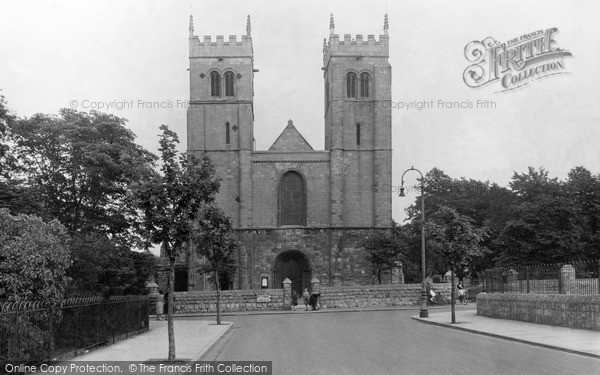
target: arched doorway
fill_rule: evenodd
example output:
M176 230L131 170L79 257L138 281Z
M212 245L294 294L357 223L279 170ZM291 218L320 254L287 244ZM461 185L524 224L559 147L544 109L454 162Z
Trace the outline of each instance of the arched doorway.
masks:
M283 252L277 256L273 269L273 288L283 288L283 281L288 277L292 282L292 290L296 292L298 295L302 295L303 290L310 287L311 274L311 270L309 261L305 254L299 251L293 250Z
M174 290L175 292L186 291L188 290L188 271L185 269L180 268L175 270Z

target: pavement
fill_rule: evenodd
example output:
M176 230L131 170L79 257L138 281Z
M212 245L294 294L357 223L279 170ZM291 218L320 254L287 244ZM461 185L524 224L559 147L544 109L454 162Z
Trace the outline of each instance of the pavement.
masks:
M477 315L476 310L457 310L455 316L456 323L451 323L451 314L450 310L443 312L433 312L429 311L429 318L420 318L418 314L412 317L421 322L469 332L543 347L577 354L600 358L600 332L596 331L546 325L511 320L490 318Z
M475 309L457 309L455 325L450 322L451 317L449 308L442 309L429 309L429 318L421 318L417 315L413 316L415 320L425 323L489 336L597 358L600 358L600 332L595 331L552 326L478 316ZM166 321L156 321L156 317L151 317L149 331L143 333L111 345L94 349L71 360L79 361L159 361L168 359L168 337ZM176 360L185 362L198 361L233 325L229 321L217 326L215 320L199 320L213 315L210 314L177 316L174 321L176 346ZM362 310L323 309L316 312L307 312L299 309L293 311L247 312L224 314L223 317L237 315L308 313L328 313L353 312L371 310L394 310L389 308L380 309L371 308Z
M110 345L96 348L82 355L72 358L71 361L138 361L142 362L151 361L165 361L168 357L168 333L166 321L157 321L155 317L151 317L148 331ZM225 334L233 324L222 320L222 325L217 325L215 320L182 320L174 319L175 348L177 361L191 362L196 361L217 342L219 338Z

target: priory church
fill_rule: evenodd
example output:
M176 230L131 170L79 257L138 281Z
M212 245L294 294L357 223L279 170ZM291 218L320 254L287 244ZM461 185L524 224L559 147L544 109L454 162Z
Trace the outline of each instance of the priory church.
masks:
M198 155L209 154L222 185L216 199L218 206L230 217L241 244L237 257L237 273L224 283L230 289L282 288L283 279L289 278L296 293L310 286L311 279L316 276L323 286L342 286L373 283L372 266L365 260L364 239L377 231L389 231L392 224L391 191L375 188L386 185L391 186L392 158L390 105L380 105L391 100L391 67L388 61L389 53L388 19L385 15L382 35L336 35L333 14L330 19L329 36L323 43L323 81L325 150L315 150L298 131L292 120L282 125L283 131L268 150L256 150L254 135L254 112L254 56L250 20L248 16L246 35L213 38L195 36L192 15L189 23L190 103L187 114L187 150ZM191 250L177 262L175 291L210 289L205 277L197 271L200 259Z

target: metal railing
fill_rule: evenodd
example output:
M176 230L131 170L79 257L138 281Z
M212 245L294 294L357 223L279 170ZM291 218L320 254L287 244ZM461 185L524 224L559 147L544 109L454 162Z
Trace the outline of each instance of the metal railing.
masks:
M149 325L148 296L118 296L107 299L99 297L67 299L60 306L52 307L43 302L0 302L0 362L12 362L35 363L56 358L68 353L74 354L88 348L147 330Z
M550 294L582 294L587 295L600 294L600 261L589 261L587 262L576 262L509 267L486 269L482 277L485 281L485 292L490 293L515 293Z

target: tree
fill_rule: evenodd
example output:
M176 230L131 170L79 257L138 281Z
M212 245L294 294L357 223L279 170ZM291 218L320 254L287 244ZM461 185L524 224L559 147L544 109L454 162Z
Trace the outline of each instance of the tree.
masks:
M572 200L576 208L579 219L578 223L582 228L582 252L577 259L583 261L600 259L600 175L593 176L590 171L582 167L574 167L568 174L568 178L565 184L565 191Z
M25 300L36 301L44 301L56 306L62 300L68 281L66 270L70 264L70 260L68 243L69 239L66 229L56 220L46 223L36 216L24 215L13 216L5 209L0 209L0 300L19 301Z
M484 240L483 245L491 250L485 256L473 258L468 266L468 271L472 274L489 267L494 259L494 255L502 250L494 241L502 230L509 217L509 211L511 207L517 200L517 196L509 190L494 183L486 182L463 178L458 179L450 177L438 168L434 168L425 175L424 184L426 217L428 217L441 207L446 206L455 209L459 214L469 216L473 221L474 225L487 229L488 235ZM427 266L429 270L438 273L446 273L445 265L437 260L427 248ZM420 220L420 195L415 203L406 210L412 223L416 225ZM418 247L414 247L413 252L418 251ZM418 229L413 225L413 229Z
M394 220L392 223L392 236L394 237L400 248L400 253L402 257L402 267L405 283L421 283L421 225L420 221L414 221L400 226Z
M47 218L56 218L71 232L100 232L125 244L139 244L135 231L138 221L138 214L132 199L130 187L135 182L146 179L154 173L153 167L156 157L134 142L135 135L125 127L126 120L112 115L93 111L88 114L69 109L62 109L58 116L38 114L31 117L12 121L9 125L9 138L12 143L11 154L16 162L11 173L12 181L20 181L18 189L29 190L40 204L38 215ZM11 207L18 211L18 204Z
M198 254L206 260L203 271L212 274L212 280L215 286L217 299L217 324L221 325L220 306L220 290L222 286L219 280L228 279L235 273L236 265L234 256L239 247L239 242L233 233L231 220L218 208L213 204L209 204L203 208L201 213L198 217L193 237L193 242Z
M367 253L366 258L372 265L377 277L378 284L381 284L381 277L383 272L389 271L396 267L406 259L401 252L402 249L400 244L396 237L391 233L383 232L377 232L366 239L363 245Z
M498 264L507 266L519 264L552 263L573 260L582 252L582 228L578 225L576 208L566 199L543 195L532 199L532 202L524 202L512 208L512 218L507 223L495 243L503 249L497 256L495 260Z
M520 264L551 263L578 260L585 257L586 240L591 238L586 232L586 224L591 213L584 208L591 202L589 194L593 195L594 187L593 179L583 170L573 170L570 174L570 181L565 183L548 177L548 172L541 167L538 171L529 166L527 174L514 174L510 185L517 198L516 202L510 207L510 214L494 245L501 249L496 255L495 262L505 266Z
M12 214L35 214L41 212L41 207L35 194L31 194L30 190L22 188L20 181L14 180L13 175L16 168L17 162L14 154L14 150L11 148L12 142L11 130L15 127L16 119L7 108L4 96L0 95L0 208L7 208Z
M560 183L557 178L549 178L548 173L544 168L540 168L536 171L533 167L528 167L528 173L519 174L515 172L510 183L510 186L513 192L524 201L529 201L535 198L543 195L550 196L559 197L562 195Z
M162 163L161 174L139 184L136 189L136 194L139 207L144 214L143 227L149 241L155 244L161 244L165 253L169 260L168 291L168 311L169 361L175 360L175 349L173 325L173 301L175 262L191 239L193 223L197 221L201 209L205 204L213 202L214 196L219 190L219 180L214 177L214 169L209 158L205 155L200 161L191 154L183 154L178 156L176 146L179 142L177 134L169 129L165 124L160 126L162 133L159 140L159 149Z
M145 291L146 284L150 277L156 273L156 257L148 251L140 252L134 251L113 241L102 234L96 233L90 233L83 235L77 235L73 237L71 243L72 255L72 266L67 270L67 274L72 280L68 294L74 297L102 295L106 297L114 295L139 295Z
M0 127L1 144L10 144L10 148L4 147L0 160L5 160L4 174L0 179L0 207L8 208L12 213L34 214L46 221L57 219L66 227L72 239L73 265L68 271L73 281L68 291L70 295L108 295L139 291L140 278L152 271L147 266L151 256L130 252L129 248L142 245L138 234L140 217L132 196L131 185L140 180L147 179L153 174L156 157L135 143L135 135L125 127L126 120L114 116L93 111L89 114L63 108L58 116L36 114L30 118L18 119L6 116L0 104L0 116L5 118Z
M426 174L424 184L427 217L444 205L455 209L459 214L469 216L476 227L486 228L488 235L481 244L489 250L484 256L473 258L468 266L471 273L495 266L506 266L515 264L594 260L600 258L600 176L595 176L583 167L572 168L566 181L561 181L557 178L551 178L545 169L529 167L525 173L514 173L508 189L492 183L463 178L453 179L435 167ZM416 253L415 237L420 214L417 203L407 209L411 223L403 229L412 246L407 254L413 260ZM427 269L446 272L438 267L445 267L429 251Z
M14 126L15 118L8 110L4 96L0 94L0 184L3 179L7 178L9 168L13 163L10 153L9 139L10 129Z
M455 272L458 267L464 267L473 257L480 256L486 251L480 244L486 236L486 231L474 226L471 219L448 207L443 206L431 216L427 224L428 244L434 251L439 259L440 259L451 269L451 289L452 323L455 323L455 283L454 276Z

